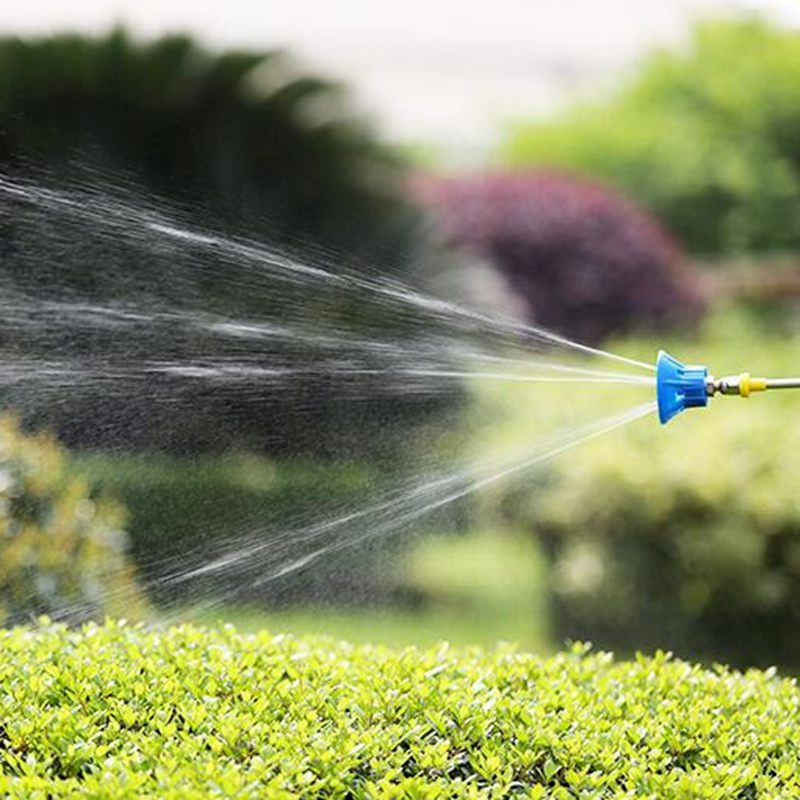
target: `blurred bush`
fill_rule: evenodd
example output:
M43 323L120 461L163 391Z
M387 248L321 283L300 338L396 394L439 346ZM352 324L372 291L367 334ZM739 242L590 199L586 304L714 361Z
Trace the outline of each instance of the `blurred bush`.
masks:
M52 437L45 435L25 436L12 416L5 415L0 418L0 624L11 625L46 614L73 622L107 614L133 619L142 617L147 607L127 557L122 508L107 501L95 499L85 481L76 475L64 452Z
M614 192L599 185L558 173L543 172L488 174L459 178L425 178L416 183L417 194L430 206L445 237L456 244L473 249L490 260L506 278L512 289L524 300L531 321L586 342L597 342L613 334L636 329L660 330L672 324L696 322L702 308L699 290L692 275L680 264L680 254L655 221Z
M508 165L552 165L601 177L619 185L658 216L693 251L705 254L800 248L800 33L776 29L760 21L702 23L696 28L689 48L673 53L659 53L649 58L630 82L608 102L571 111L549 123L518 124L509 131L502 155Z
M557 638L588 638L600 646L628 652L665 647L685 654L742 665L763 664L800 665L800 641L795 634L800 623L800 501L796 485L800 467L800 429L793 425L797 398L770 395L747 402L738 398L716 398L709 409L687 413L663 428L650 418L554 461L548 471L506 490L494 502L504 518L529 527L543 543L551 564L549 587ZM764 333L731 317L717 317L714 330L700 342L675 344L675 352L692 362L708 363L721 375L747 366L767 374L787 374L796 369L796 347L778 333ZM736 356L731 356L730 341L736 342Z
M314 526L365 508L381 482L377 469L362 463L325 464L299 460L281 462L253 455L230 454L189 459L159 455L128 455L84 454L78 459L79 470L90 482L123 502L129 514L130 551L140 573L147 581L151 598L159 603L190 602L195 596L222 597L235 602L266 602L274 606L298 601L313 602L335 598L341 605L385 601L391 593L382 558L398 546L397 539L363 543L357 548L333 552L297 571L266 581L259 580L313 551L307 535ZM204 569L218 558L238 552L248 554L219 569ZM173 581L174 576L197 567L204 568L194 577ZM356 518L339 536L353 535L359 522ZM316 548L331 542L332 538L318 538Z

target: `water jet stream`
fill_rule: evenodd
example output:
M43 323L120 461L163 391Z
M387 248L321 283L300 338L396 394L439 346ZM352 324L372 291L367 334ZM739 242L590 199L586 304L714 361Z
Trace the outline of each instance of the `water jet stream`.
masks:
M453 395L473 382L565 385L649 389L654 386L653 365L580 343L544 329L433 297L376 272L346 270L337 261L305 263L256 241L205 230L175 213L163 213L117 200L112 193L89 187L55 190L0 175L0 219L31 230L34 255L49 256L43 278L29 278L23 270L0 289L0 338L23 342L0 357L0 403L27 410L40 401L54 405L96 393L123 403L133 388L170 413L203 391L248 400L261 411L263 396L288 394L301 380L323 385L346 382L349 400L383 399L389 394ZM653 412L655 403L645 403L585 425L560 429L519 453L485 460L454 470L418 475L359 509L340 505L326 518L298 518L284 529L251 528L179 555L152 560L168 569L146 588L186 587L203 578L239 587L207 602L212 606L230 599L242 588L255 589L307 568L329 554L409 530L424 517L475 492L529 470L574 447ZM125 252L118 265L132 288L130 297L55 294L56 279L66 270L58 257L64 241L47 227L53 219L69 229L67 234L111 254ZM361 304L386 314L394 326L365 321L363 330L350 328L334 314L317 321L307 295L330 309ZM274 305L235 306L236 316L228 316L195 289L212 278L214 287L235 297L266 296ZM150 258L156 265L169 263L161 285L139 285L137 267ZM605 359L600 369L571 359ZM64 616L81 610L64 607Z
M440 321L448 321L458 328L474 329L496 339L498 344L515 345L534 350L544 345L570 349L575 352L607 359L648 372L654 369L650 364L575 342L550 331L507 318L494 318L482 312L429 296L404 286L395 280L379 276L371 277L342 270L335 272L316 266L310 266L258 243L246 240L193 229L154 211L144 210L125 204L97 190L58 191L21 182L0 174L0 198L5 197L5 204L19 205L58 215L111 237L119 247L124 241L140 249L157 247L159 243L176 244L182 248L191 248L214 256L229 264L251 263L271 278L343 290L355 299L366 296L395 308L402 314L410 311ZM15 215L0 205L0 217Z
M327 554L401 531L423 516L509 477L533 468L581 444L585 443L652 413L656 410L656 402L649 402L569 431L562 431L549 437L521 456L481 462L449 475L428 480L415 488L389 500L300 531L285 531L277 537L273 534L267 537L264 531L256 531L248 537L255 541L251 544L243 544L197 567L177 571L161 580L171 584L183 583L199 577L234 571L247 578L250 589L263 585L307 566ZM297 545L309 545L313 548L307 552L296 553ZM356 528L356 522L364 528ZM286 550L295 550L293 555Z

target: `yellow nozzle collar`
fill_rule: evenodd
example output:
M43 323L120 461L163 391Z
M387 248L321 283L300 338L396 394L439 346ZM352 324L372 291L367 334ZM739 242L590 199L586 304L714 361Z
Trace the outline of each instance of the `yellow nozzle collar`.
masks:
M764 378L752 378L749 372L740 373L739 380L739 393L741 397L747 398L753 392L759 392L767 390L767 380Z

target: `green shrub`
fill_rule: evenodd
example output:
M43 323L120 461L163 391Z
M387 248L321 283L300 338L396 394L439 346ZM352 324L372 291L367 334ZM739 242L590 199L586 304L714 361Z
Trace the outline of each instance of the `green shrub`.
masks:
M595 175L616 183L658 215L694 252L713 253L800 247L800 56L800 34L775 29L759 22L717 22L698 25L688 51L653 55L628 85L608 102L572 111L550 123L519 124L509 132L502 154L511 165L553 165Z
M461 177L431 178L418 181L418 195L429 205L441 231L449 242L473 250L491 262L506 280L532 322L589 344L636 329L652 331L695 324L704 309L696 276L681 266L683 256L653 218L606 187L546 170L517 173L492 172Z
M639 648L668 647L682 654L737 663L800 665L800 641L793 633L800 624L800 504L796 485L800 471L800 429L792 424L797 412L797 396L773 393L748 399L716 397L707 409L687 412L664 428L652 417L552 461L547 471L499 489L494 506L516 525L526 525L543 541L552 566L549 582L557 637L589 638L600 646L629 652ZM796 347L778 333L764 334L754 324L718 316L703 340L673 343L670 349L690 363L706 363L719 375L750 369L756 374L781 375L796 372ZM625 350L646 359L655 353L657 344L628 344Z
M18 797L253 797L406 798L487 797L569 798L582 797L713 798L798 796L800 777L797 771L800 693L794 683L769 672L736 673L719 666L710 672L661 654L622 663L605 654L590 655L580 646L548 660L503 649L455 651L444 645L428 651L357 647L324 639L239 635L230 628L216 634L187 626L153 633L111 624L76 632L50 626L38 631L22 628L0 634L0 793Z
M122 525L124 516L121 508L106 501L94 499L85 481L77 476L54 439L47 435L27 436L20 431L13 416L0 416L0 624L10 624L43 613L56 614L72 621L83 620L99 613L125 614L130 619L141 615L146 608L125 553L126 538Z

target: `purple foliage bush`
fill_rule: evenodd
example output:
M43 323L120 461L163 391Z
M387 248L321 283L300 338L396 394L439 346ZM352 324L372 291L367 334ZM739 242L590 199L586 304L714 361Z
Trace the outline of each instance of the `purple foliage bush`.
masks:
M631 330L658 330L697 322L704 308L699 282L682 261L680 250L652 217L615 192L598 184L549 170L519 173L495 173L458 177L416 179L413 188L415 194L430 210L448 242L472 249L492 261L523 300L531 322L592 344Z

